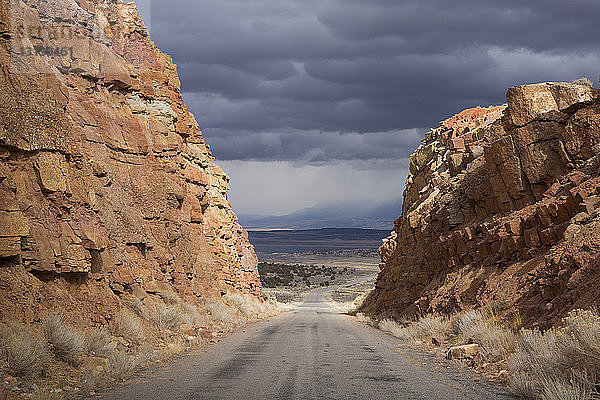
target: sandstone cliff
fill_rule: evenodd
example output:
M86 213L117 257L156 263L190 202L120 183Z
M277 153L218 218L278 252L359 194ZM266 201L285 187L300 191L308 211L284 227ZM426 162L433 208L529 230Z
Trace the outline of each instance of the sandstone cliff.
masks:
M104 324L122 305L123 298L138 298L170 292L191 301L237 292L261 296L255 253L228 202L228 176L216 165L198 125L182 99L176 68L170 57L160 52L150 39L134 3L115 0L23 0L1 0L0 5L0 287L0 320L15 319L32 323L49 310L61 311L84 323Z
M507 105L466 110L447 120L426 134L424 142L411 157L402 213L391 235L380 249L382 264L376 287L364 303L363 311L376 316L390 316L400 319L428 313L449 313L497 302L505 304L528 325L546 327L556 322L574 307L586 307L599 304L600 286L600 91L589 86L563 83L544 83L510 88L507 94Z

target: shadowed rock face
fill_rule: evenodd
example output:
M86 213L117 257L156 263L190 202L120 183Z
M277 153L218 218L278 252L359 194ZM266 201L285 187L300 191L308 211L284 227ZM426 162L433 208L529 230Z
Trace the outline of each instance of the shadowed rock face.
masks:
M382 265L376 288L365 302L364 311L374 315L387 315L404 318L427 312L449 313L495 302L512 304L526 325L550 326L574 307L586 307L599 304L600 290L600 176L600 91L588 86L563 83L544 83L510 88L507 94L508 104L504 106L466 110L444 122L426 134L424 144L412 155L402 216L396 221L394 231L381 247Z
M0 0L0 228L0 319L16 318L31 322L46 310L60 307L87 312L93 321L102 322L119 304L119 295L154 293L169 287L184 297L213 296L232 289L261 296L255 253L227 200L228 178L215 163L196 121L182 100L176 68L170 57L160 52L151 41L134 4L111 0L78 0L24 1ZM36 54L36 46L46 46L52 54ZM25 54L33 48L33 55Z

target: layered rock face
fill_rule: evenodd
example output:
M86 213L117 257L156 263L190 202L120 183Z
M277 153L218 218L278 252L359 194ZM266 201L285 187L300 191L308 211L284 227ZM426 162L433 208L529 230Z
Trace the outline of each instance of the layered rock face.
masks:
M256 255L227 200L228 178L216 164L195 120L182 99L176 68L170 57L160 52L151 41L134 4L113 0L22 0L0 0L0 298L0 319L18 318L29 323L51 308L79 311L94 322L102 323L119 304L121 296L153 294L168 289L188 298L213 297L233 290L261 296Z
M428 313L449 313L497 302L505 305L519 316L527 326L549 327L574 307L587 307L600 304L600 91L589 86L563 83L544 83L510 88L507 94L507 106L465 110L426 134L424 142L411 157L402 215L396 222L394 230L381 248L382 264L376 287L364 303L363 309L371 315L407 318Z

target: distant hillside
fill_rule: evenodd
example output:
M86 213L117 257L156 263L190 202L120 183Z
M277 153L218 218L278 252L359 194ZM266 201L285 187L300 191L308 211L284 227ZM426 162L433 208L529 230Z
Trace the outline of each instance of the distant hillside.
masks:
M247 229L293 229L300 230L336 227L372 229L379 229L389 231L393 228L393 222L401 212L402 200L397 199L370 207L362 202L351 201L321 204L300 210L290 214L281 216L271 216L239 215L240 223Z
M377 249L382 243L382 239L389 235L388 230L378 230L347 228L329 228L325 229L297 230L249 231L250 242L254 245L257 252L268 253L284 252L288 253L312 250L364 249Z

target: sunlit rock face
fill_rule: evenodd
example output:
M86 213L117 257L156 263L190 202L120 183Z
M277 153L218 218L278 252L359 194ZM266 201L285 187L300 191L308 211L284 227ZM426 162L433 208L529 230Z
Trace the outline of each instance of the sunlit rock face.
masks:
M85 310L93 320L101 321L118 305L121 297L131 294L155 293L166 286L189 298L208 297L235 290L261 296L255 253L228 202L228 176L216 165L198 125L182 99L176 67L170 57L160 52L150 39L134 3L111 0L86 1L82 0L1 0L0 5L0 193L0 316L33 321L47 309L66 307Z
M412 155L401 217L396 221L394 231L381 247L382 265L376 288L364 304L364 311L374 315L407 318L426 313L449 313L495 303L516 314L528 325L550 326L573 308L599 304L600 292L600 154L600 91L589 86L565 83L542 83L511 88L507 94L508 105L466 110L447 120L426 134L423 145Z

